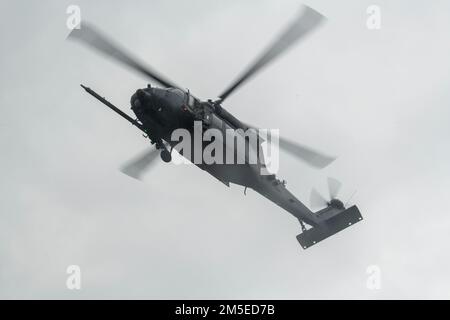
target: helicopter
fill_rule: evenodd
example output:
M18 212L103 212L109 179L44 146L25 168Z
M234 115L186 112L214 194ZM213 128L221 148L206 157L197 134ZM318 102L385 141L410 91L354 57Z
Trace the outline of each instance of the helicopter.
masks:
M251 131L256 138L260 138L258 129L240 120L225 109L222 103L251 77L324 22L325 17L315 10L307 6L302 6L301 12L252 64L215 99L202 100L196 97L188 90L184 89L153 69L144 65L92 26L85 22L70 32L68 39L77 40L137 72L142 74L160 86L158 88L149 84L146 88L139 89L131 96L130 103L136 118L130 116L88 87L81 85L84 90L140 130L155 147L150 149L123 167L122 171L132 177L139 179L144 171L159 157L165 162L172 162L172 151L179 145L172 139L174 130L182 129L194 135L196 130L202 132L213 129L224 134L229 131ZM250 188L290 213L300 222L301 233L297 235L298 243L305 249L362 220L362 216L356 204L348 208L336 197L342 184L335 179L328 178L329 201L313 189L311 193L311 205L322 206L321 210L314 212L294 196L286 187L286 182L277 178L273 173L262 173L265 162L249 163L250 152L256 152L258 160L262 160L265 156L260 147L266 139L258 139L256 150L249 147L243 149L243 163L216 163L194 162L192 153L179 152L179 154L229 187L230 183L243 186L245 192ZM336 159L282 137L277 137L279 148L299 158L311 166L320 169L325 167ZM233 146L226 145L225 149L235 157L241 153ZM246 137L236 134L237 138L245 141ZM207 146L202 142L200 153ZM224 139L218 143L228 144Z

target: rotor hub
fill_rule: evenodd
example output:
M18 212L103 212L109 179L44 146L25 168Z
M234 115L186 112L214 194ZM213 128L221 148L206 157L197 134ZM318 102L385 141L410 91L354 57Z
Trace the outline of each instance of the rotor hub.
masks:
M327 204L331 207L338 209L345 209L344 204L338 199L333 199Z

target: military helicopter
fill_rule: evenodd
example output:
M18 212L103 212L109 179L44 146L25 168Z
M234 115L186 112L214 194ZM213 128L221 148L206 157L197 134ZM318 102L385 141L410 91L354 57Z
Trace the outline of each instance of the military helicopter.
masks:
M237 89L256 73L283 53L297 41L303 38L324 21L324 16L310 7L304 6L296 18L264 52L233 82L216 99L203 101L154 70L141 63L90 25L84 22L80 27L72 30L67 38L79 41L147 77L162 87L149 86L137 90L131 97L131 108L138 119L131 117L88 87L81 85L87 92L139 129L155 147L125 166L122 171L135 178L139 178L146 168L153 163L159 154L163 162L170 162L172 158L171 153L177 142L171 141L171 135L176 129L183 128L195 134L195 123L201 123L200 132L212 127L222 132L229 130L243 130L256 129L235 117L222 106L223 102ZM336 197L341 185L337 180L329 178L328 183L330 199L326 201L314 188L311 194L311 204L325 207L314 213L287 190L285 180L279 180L275 174L261 174L261 162L254 164L248 162L248 149L245 150L244 163L236 164L199 162L194 164L228 186L232 183L243 186L254 190L290 213L299 220L302 232L296 237L300 244L305 249L363 219L356 205L348 208ZM332 162L335 158L328 156L279 136L279 147L314 167L323 168ZM192 162L192 155L180 154ZM232 147L231 151L234 155L238 152ZM206 147L202 143L201 148Z

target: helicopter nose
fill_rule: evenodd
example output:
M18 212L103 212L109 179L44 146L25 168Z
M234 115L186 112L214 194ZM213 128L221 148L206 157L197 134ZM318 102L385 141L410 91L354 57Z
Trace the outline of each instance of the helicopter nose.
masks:
M132 95L131 100L131 105L132 109L140 109L144 107L148 102L151 98L151 94L145 90L141 89L138 89L135 94Z
M140 102L144 104L149 100L151 99L151 95L147 90L139 89L136 91L136 95Z
M137 97L140 99L144 99L146 95L145 91L142 89L138 89L136 92Z
M138 93L136 93L132 95L130 100L131 108L132 109L140 109L142 108L142 104L137 94Z

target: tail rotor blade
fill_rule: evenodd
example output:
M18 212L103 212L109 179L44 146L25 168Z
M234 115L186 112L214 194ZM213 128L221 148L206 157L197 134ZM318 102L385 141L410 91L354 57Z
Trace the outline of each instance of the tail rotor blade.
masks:
M152 165L159 155L159 150L153 148L139 155L133 159L121 168L120 171L129 176L138 180L140 180L143 173Z
M338 180L329 177L327 180L330 199L336 199L340 189L342 185Z
M313 209L317 208L326 207L327 205L327 201L317 190L313 188L311 191L310 198L310 204Z
M357 192L357 191L356 189L353 193L348 199L344 205L346 208L350 202L353 198L354 196Z

